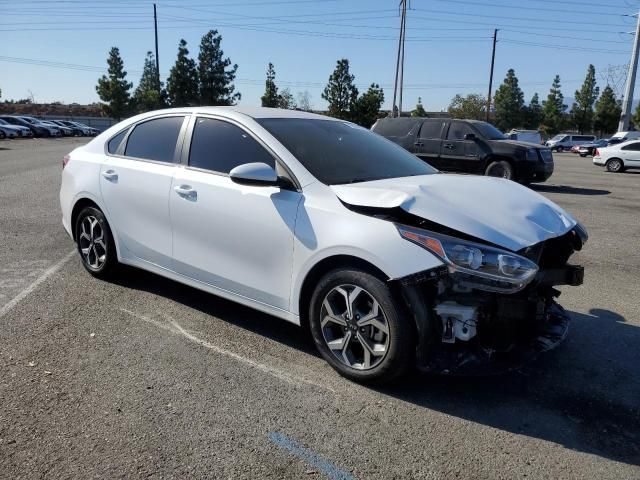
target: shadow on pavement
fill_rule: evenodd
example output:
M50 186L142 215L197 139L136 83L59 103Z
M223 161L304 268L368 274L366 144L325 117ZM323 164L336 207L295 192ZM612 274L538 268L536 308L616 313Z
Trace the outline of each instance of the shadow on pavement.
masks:
M549 185L535 184L530 186L535 191L547 193L572 194L581 195L595 196L604 195L609 195L612 191L607 190L587 188L579 187L575 187L563 185Z
M375 389L381 393L409 403L501 430L554 442L567 448L634 465L640 465L640 384L637 373L640 348L640 328L629 324L617 313L602 309L593 309L587 314L571 312L572 322L568 340L556 350L544 354L531 364L519 371L491 377L452 377L412 375L396 384ZM126 268L116 282L124 287L144 291L167 298L313 356L319 356L307 335L296 326L240 305L140 270Z

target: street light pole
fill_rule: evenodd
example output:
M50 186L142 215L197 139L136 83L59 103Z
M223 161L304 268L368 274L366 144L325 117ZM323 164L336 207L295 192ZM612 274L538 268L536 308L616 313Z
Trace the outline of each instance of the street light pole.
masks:
M158 37L157 18L157 14L156 5L154 2L153 6L154 18L155 44L155 58L157 74L157 80L156 78L158 92L161 93L160 80L159 60L158 49Z

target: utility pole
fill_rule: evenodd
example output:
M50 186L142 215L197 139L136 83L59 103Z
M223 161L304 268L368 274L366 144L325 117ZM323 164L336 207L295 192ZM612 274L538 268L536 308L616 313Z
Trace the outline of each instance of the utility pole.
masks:
M625 92L623 100L622 110L620 120L618 127L618 131L627 131L629 128L633 98L634 89L638 64L638 58L640 43L640 11L637 15L637 23L632 54L627 77Z
M497 35L498 29L494 29L493 42L492 54L491 63L489 85L488 94L487 98L486 117L486 121L489 122L490 118L491 103L492 89L493 77L494 73L495 55L496 49Z
M400 105L402 102L402 91L403 73L400 73L401 69L403 70L404 62L404 39L406 15L406 4L407 0L400 0L400 7L401 15L400 30L397 55L394 87L394 91L391 116L395 118L397 110L397 116L400 116L400 108L397 108L396 100L398 91L398 81L400 76Z
M403 90L403 80L404 66L405 48L406 26L406 6L407 0L404 0L403 11L404 22L402 32L402 38L401 61L400 75L399 86L399 96L398 117L401 117L402 112Z
M158 44L158 37L157 18L157 14L156 5L154 2L153 6L154 16L155 44L155 56L157 75L157 80L156 78L158 92L161 93L160 72L159 67Z

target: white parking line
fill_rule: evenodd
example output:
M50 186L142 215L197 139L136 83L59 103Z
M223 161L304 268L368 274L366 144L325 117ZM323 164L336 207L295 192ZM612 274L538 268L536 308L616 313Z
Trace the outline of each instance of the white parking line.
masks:
M193 343L211 350L219 354L226 356L274 377L291 384L299 386L306 384L328 391L334 394L336 393L334 389L327 385L293 375L270 366L265 365L215 345L205 340L199 338L186 330L171 317L164 315L168 322L167 324L124 308L120 308L121 311L138 319L151 324L157 327L183 337Z
M0 318L2 317L18 304L21 301L30 294L42 283L55 273L77 253L75 248L57 263L46 270L34 281L8 302L0 308Z

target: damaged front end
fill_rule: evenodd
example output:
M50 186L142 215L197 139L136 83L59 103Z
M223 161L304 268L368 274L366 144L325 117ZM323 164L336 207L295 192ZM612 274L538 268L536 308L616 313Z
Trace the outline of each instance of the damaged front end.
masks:
M542 352L552 349L564 339L568 330L569 316L556 301L561 292L554 287L561 285L581 285L583 281L583 267L567 264L571 255L582 248L587 239L586 230L579 224L564 234L515 252L467 238L463 239L438 233L415 226L396 223L400 235L437 255L445 263L441 267L398 279L404 297L415 317L418 332L417 363L421 370L437 373L467 375L500 373L519 367Z

